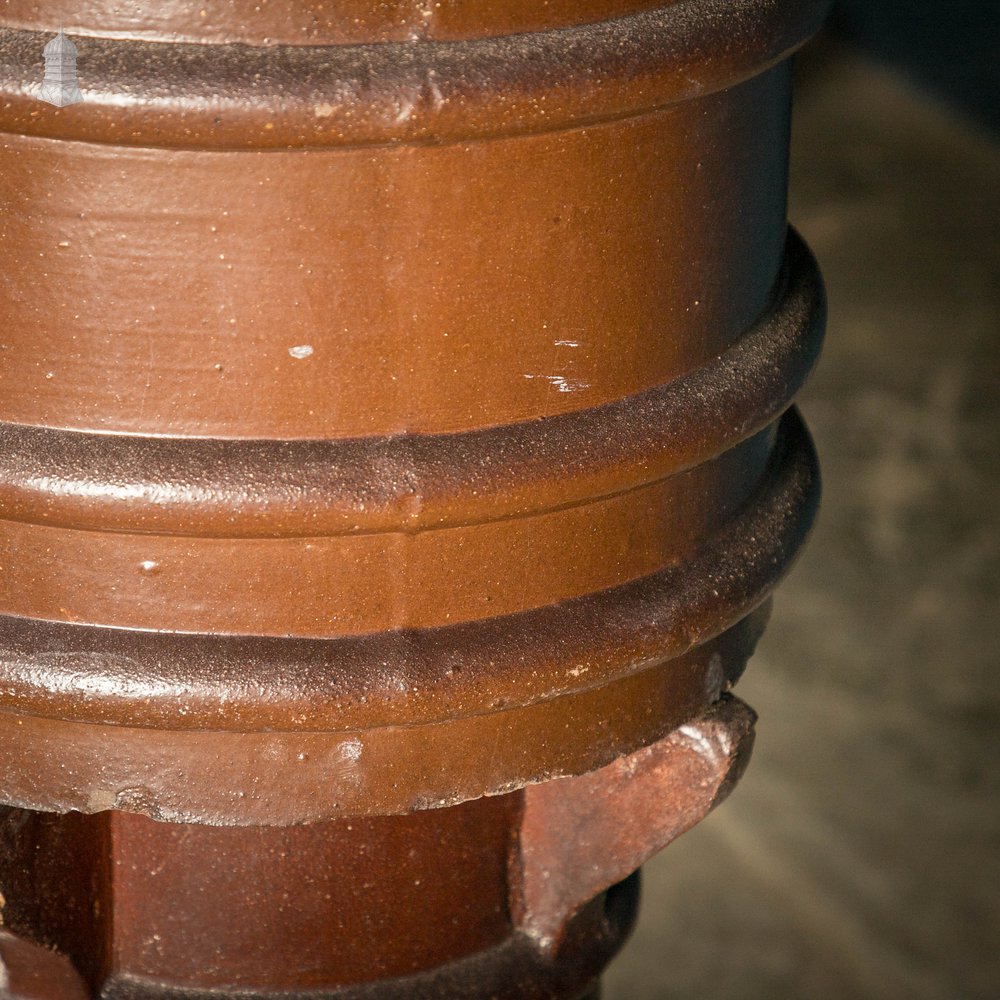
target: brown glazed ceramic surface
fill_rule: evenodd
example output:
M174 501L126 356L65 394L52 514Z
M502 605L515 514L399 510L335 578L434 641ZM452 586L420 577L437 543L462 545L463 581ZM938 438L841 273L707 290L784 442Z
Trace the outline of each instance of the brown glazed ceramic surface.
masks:
M64 0L6 0L4 22L11 26L46 31L56 22L73 34L168 41L241 42L255 45L300 44L336 45L352 43L437 39L455 40L595 22L664 5L660 0L443 0L339 0L334 4L320 0L204 0L196 6L178 2L145 3L68 2Z
M521 883L519 923L544 950L558 947L567 920L583 903L633 870L701 819L727 796L744 771L753 746L755 713L739 700L725 695L694 724L682 725L662 740L579 778L546 782L526 787L518 838L518 859Z
M69 959L46 948L0 930L0 994L5 1000L17 998L24 1000L47 1000L57 997L67 1000L87 1000L90 994Z
M699 0L682 4L667 4L598 23L451 42L429 40L337 45L215 45L92 38L79 40L84 102L56 110L38 106L35 76L46 31L7 29L0 34L0 93L5 97L0 123L4 131L132 145L212 148L277 149L289 147L378 146L404 142L443 142L533 134L612 121L723 91L788 58L820 24L826 5L822 0ZM238 41L240 13L231 9L216 22L228 41ZM100 14L114 23L119 4L100 3ZM762 127L768 119L765 107L756 108ZM47 30L54 31L59 17L54 13Z
M82 985L50 948L71 956L94 992L110 998L189 998L226 992L260 998L275 995L343 1000L458 997L579 998L628 931L635 911L635 879L622 878L721 801L743 769L752 739L753 711L725 695L706 712L657 743L581 777L546 782L504 796L480 798L448 809L418 811L407 816L356 817L301 826L241 828L159 823L126 812L58 815L1 807L0 820L4 922L12 933L0 935L0 960L19 997L79 999ZM25 959L44 959L26 983Z
M594 768L657 738L707 706L741 669L757 626L742 624L786 569L813 515L815 466L800 423L784 413L815 359L823 323L823 294L812 258L784 223L789 81L784 57L816 23L821 4L762 0L658 6L591 2L578 7L464 3L371 5L369 17L302 5L275 31L273 6L234 3L197 9L9 4L0 34L0 250L0 764L0 795L35 809L132 809L175 820L278 824L452 803ZM39 102L32 80L46 18L66 16L82 30L78 66L86 100L61 110ZM415 35L411 16L431 10Z
M318 150L221 152L66 143L35 136L7 136L0 146L5 246L8 264L0 304L8 321L0 386L0 421L67 429L232 438L322 439L464 431L590 408L658 386L715 358L757 319L770 300L784 249L785 160L774 161L788 141L787 67L782 66L727 92L630 118L580 128L485 142ZM714 233L713 245L697 248L702 233Z
M10 0L0 8L0 805L0 969L7 994L25 1000L204 1000L221 992L240 997L582 999L627 933L636 908L635 867L719 802L742 771L752 740L752 712L729 696L764 626L771 592L794 558L815 515L819 480L809 437L791 404L817 357L826 309L816 264L784 218L791 54L820 23L821 0L410 0L137 2ZM60 109L39 100L42 47L61 23L76 42L82 101Z

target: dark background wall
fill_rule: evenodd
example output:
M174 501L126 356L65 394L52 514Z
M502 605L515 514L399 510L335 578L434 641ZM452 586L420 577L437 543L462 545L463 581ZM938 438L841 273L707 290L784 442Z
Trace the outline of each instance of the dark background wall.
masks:
M832 33L887 61L944 97L958 104L993 129L1000 130L1000 0L838 0L831 15L830 26Z

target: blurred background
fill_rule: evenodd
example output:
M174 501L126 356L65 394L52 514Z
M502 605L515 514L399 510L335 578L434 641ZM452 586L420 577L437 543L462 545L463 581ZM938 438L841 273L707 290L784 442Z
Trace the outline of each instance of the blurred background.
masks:
M830 312L825 354L800 403L815 436L824 474L824 501L811 544L777 594L771 626L736 692L760 712L755 757L743 782L724 805L646 866L640 926L606 979L605 1000L997 1000L1000 996L1000 593L1000 4L995 0L845 0L836 7L828 31L798 57L789 214L819 258L829 288Z

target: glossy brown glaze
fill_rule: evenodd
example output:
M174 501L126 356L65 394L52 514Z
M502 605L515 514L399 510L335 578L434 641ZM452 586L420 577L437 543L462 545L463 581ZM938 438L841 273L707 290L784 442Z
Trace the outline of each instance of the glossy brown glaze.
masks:
M788 144L787 68L780 67L737 88L647 115L575 129L481 143L313 151L221 152L74 144L12 135L0 146L7 273L0 288L0 307L10 319L3 338L0 420L70 429L229 438L325 439L464 431L587 409L654 388L717 357L756 321L770 301L785 247L784 162L772 154ZM714 233L712 251L691 252L703 232Z
M186 40L207 43L240 42L253 45L306 44L323 45L435 39L451 40L543 30L547 28L595 22L662 5L661 0L505 0L384 0L339 0L335 5L319 0L205 0L196 7L174 0L153 5L110 3L105 0L70 2L51 0L43 5L34 0L8 0L4 13L5 24L43 31L61 23L67 32L90 36L155 40L171 42Z
M60 950L74 959L97 994L120 999L149 996L164 999L219 990L262 998L271 995L379 1000L390 997L578 997L630 927L635 905L635 880L620 880L722 798L744 765L752 742L753 712L728 696L668 737L582 777L552 781L506 795L404 816L356 817L301 826L236 828L164 823L121 812L63 816L0 808L0 878L8 936L0 935L0 960L30 957L37 946ZM45 990L13 993L27 1000L71 1000L82 992L67 966L51 961L35 971Z
M233 46L92 39L79 39L85 102L61 109L38 107L33 70L46 34L9 28L0 32L0 126L4 131L130 145L233 149L268 149L448 142L533 134L633 116L670 104L695 100L741 83L784 60L820 25L827 3L819 0L700 0L693 4L660 6L596 24L455 42L416 41L332 46Z
M583 776L532 785L525 789L523 811L518 833L517 861L520 875L519 923L542 949L557 949L568 920L584 903L617 882L696 823L727 796L746 768L753 747L755 713L740 701L726 695L697 720L677 728L665 738Z
M6 927L30 941L58 948L73 956L95 987L122 973L179 987L310 990L413 974L501 944L513 934L508 907L508 854L521 807L517 796L481 799L443 812L420 812L407 817L377 817L305 826L238 829L156 823L144 817L112 812L72 819L8 809L0 810L0 846L6 863L0 875ZM16 863L31 864L32 880L20 882Z
M439 813L417 813L401 818L359 818L337 824L223 830L197 825L163 824L122 813L108 814L115 847L112 874L114 920L112 969L181 986L304 990L409 975L499 944L512 933L507 907L507 854L519 803L510 796L482 799ZM263 936L270 942L267 951L254 947ZM379 941L394 941L392 950L376 946Z
M0 423L0 499L10 519L90 530L225 537L272 537L414 531L545 512L649 485L715 457L776 420L807 377L818 353L825 315L823 292L815 264L794 232L789 235L785 274L778 284L775 305L728 350L710 362L664 385L593 409L460 433L435 435L413 434L346 439L271 440L81 433L24 424Z
M0 930L0 995L6 1000L86 1000L91 994L67 957Z
M133 667L115 632L50 625L47 641L29 640L24 658L7 660L7 676L57 710L50 720L0 712L0 759L24 761L25 746L46 747L29 763L5 770L3 793L9 801L37 808L99 810L115 806L175 819L214 822L292 822L349 812L392 812L453 802L560 774L580 773L665 732L718 697L721 678L709 684L714 650L704 642L757 606L795 553L815 508L814 459L800 432L784 435L766 490L691 559L633 584L537 611L421 633L396 633L347 645L346 653L363 656L353 670L332 673L325 646L273 643L286 654L305 653L319 671L311 684L294 659L288 663L303 710L268 688L279 679L278 664L245 641L145 637L126 640L153 670ZM158 688L160 712L172 710L182 729L133 729L128 710L143 712ZM738 674L751 648L735 629L718 657L730 677ZM218 733L212 708L236 700L236 732ZM65 719L81 711L119 723L105 730ZM206 679L200 706L188 695L198 671ZM49 643L68 640L99 643L74 653ZM173 693L162 660L187 651L174 667ZM241 649L261 666L255 680L239 657ZM229 678L215 673L228 655ZM197 763L207 759L214 765L207 773ZM413 717L421 706L435 714ZM600 725L597 741L587 722Z
M0 523L0 547L9 554L0 588L0 614L94 625L175 631L329 638L405 629L426 629L529 611L637 581L690 554L700 540L719 530L747 501L764 476L773 436L765 433L694 469L646 487L592 502L532 516L423 532L251 539L86 532L11 521ZM359 578L372 590L363 603L355 597ZM204 600L222 587L228 596L225 604Z
M635 868L715 804L743 770L753 714L729 696L764 626L771 591L794 558L816 513L816 459L792 401L816 360L825 317L816 263L785 221L790 54L819 23L820 0L464 0L365 2L206 0L202 5L9 0L0 12L0 775L0 957L17 1000L205 1000L223 993L248 998L581 1000L629 929L636 907ZM40 49L60 22L76 41L83 101L59 109L39 100ZM35 979L21 971L46 948Z

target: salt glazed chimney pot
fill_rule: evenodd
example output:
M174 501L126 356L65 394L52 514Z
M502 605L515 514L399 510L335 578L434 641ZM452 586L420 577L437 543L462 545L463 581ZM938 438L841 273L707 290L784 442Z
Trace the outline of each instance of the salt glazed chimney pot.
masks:
M816 458L792 402L819 353L825 303L816 264L786 220L791 55L821 24L819 0L498 0L494 2L201 0L200 4L7 0L0 15L0 566L0 955L5 993L26 1000L202 1000L592 997L637 912L637 868L727 796L749 759L755 714L731 693L764 626L771 593L801 547L818 505ZM79 100L70 35L79 41L87 100ZM38 62L44 46L47 76L39 101Z

